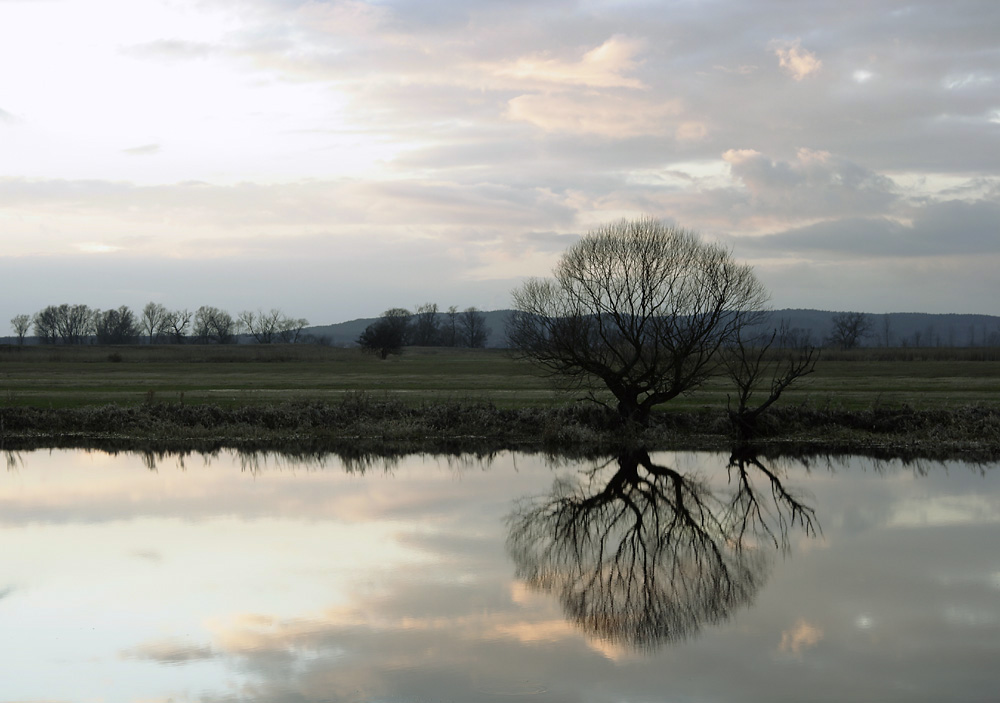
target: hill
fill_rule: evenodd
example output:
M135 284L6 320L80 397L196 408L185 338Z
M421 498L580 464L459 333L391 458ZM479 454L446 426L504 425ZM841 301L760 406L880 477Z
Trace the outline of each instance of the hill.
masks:
M987 346L1000 346L1000 316L968 314L889 313L885 314L870 314L871 328L869 335L863 341L863 346L952 347ZM768 326L776 327L782 323L799 337L815 345L822 345L830 335L833 326L832 319L838 312L807 309L780 309L772 312ZM340 323L306 328L305 332L336 346L352 346L367 326L377 318L361 318ZM505 325L510 310L483 311L491 333L487 342L488 347L501 348L506 346ZM438 313L439 320L443 325L446 315Z

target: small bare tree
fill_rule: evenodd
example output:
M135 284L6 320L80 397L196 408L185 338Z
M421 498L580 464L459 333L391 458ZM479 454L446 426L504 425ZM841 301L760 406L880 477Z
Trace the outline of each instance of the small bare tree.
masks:
M184 310L170 311L167 314L164 323L164 328L165 332L173 343L178 344L183 343L191 324L192 317L192 313L185 309Z
M860 312L844 312L833 315L831 320L832 328L829 340L831 344L839 347L844 350L856 348L860 345L863 339L871 334L873 326L870 316Z
M416 308L414 315L411 332L411 343L416 346L433 346L440 343L440 326L438 318L438 307L436 303L426 303Z
M161 303L149 302L143 308L141 319L141 324L142 332L147 336L149 344L153 344L158 338L166 332L169 312Z
M480 348L485 347L487 341L492 331L486 324L486 318L476 307L468 307L461 315L459 320L460 332L460 336L463 346L471 348Z
M394 308L384 312L378 320L367 327L359 337L358 342L363 351L377 355L381 359L385 359L391 354L401 354L406 343L411 314L408 310L400 308Z
M307 319L303 318L291 318L283 316L279 321L277 331L279 341L283 343L298 343L302 336L302 331L309 323Z
M800 378L814 372L819 356L818 350L807 343L794 348L772 348L780 332L776 331L769 336L755 335L745 340L742 333L737 334L733 342L722 354L723 369L736 389L735 405L732 396L728 396L728 415L741 441L747 441L753 438L757 431L759 418L779 399L784 391Z
M457 306L453 305L447 309L445 324L442 329L442 338L443 346L451 347L455 347L459 345L459 310Z
M24 314L19 314L11 319L11 326L17 338L19 346L24 344L24 339L31 325L31 316Z
M280 322L285 317L279 309L272 309L268 312L259 310L255 313L251 311L244 311L240 313L238 321L240 329L251 335L258 344L269 344L275 342L279 331Z
M57 325L58 311L57 307L50 305L34 314L32 321L35 331L35 335L42 344L55 344L58 339L58 329Z
M94 330L97 341L101 344L116 345L131 344L136 342L141 332L140 328L131 309L126 306L122 306L117 309L112 309L105 311L94 311Z
M199 341L203 343L229 344L235 342L236 322L228 312L209 306L201 306L195 314L194 319L194 332Z

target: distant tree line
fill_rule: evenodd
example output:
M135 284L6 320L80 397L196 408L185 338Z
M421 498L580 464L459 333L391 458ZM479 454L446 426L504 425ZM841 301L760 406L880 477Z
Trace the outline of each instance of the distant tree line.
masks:
M303 330L309 323L306 319L289 317L277 309L242 312L235 318L226 311L210 306L203 306L192 312L186 309L171 310L159 303L149 302L138 315L127 306L106 310L94 309L82 304L51 305L31 315L19 314L10 320L19 344L23 344L28 332L33 329L35 336L41 344L82 344L92 342L110 345L135 344L180 344L184 343L223 344L235 343L242 334L261 344L312 341L306 339Z
M457 306L450 306L445 312L440 312L437 303L425 303L412 312L403 308L393 308L386 311L373 323L364 330L358 339L358 344L366 351L385 359L389 354L400 354L405 346L430 346L480 348L484 347L492 331L486 324L486 317L474 306L460 311Z
M1000 327L993 329L984 324L979 329L974 325L968 325L965 337L955 325L950 325L943 331L931 323L922 329L916 329L905 335L899 335L894 329L891 314L874 315L858 312L840 312L831 317L831 330L825 341L827 346L845 350L865 346L914 348L971 346L991 347L1000 346Z

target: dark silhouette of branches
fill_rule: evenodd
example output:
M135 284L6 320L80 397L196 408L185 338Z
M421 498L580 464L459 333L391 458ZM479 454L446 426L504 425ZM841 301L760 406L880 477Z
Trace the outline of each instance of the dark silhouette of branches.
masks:
M617 410L622 418L646 426L652 408L699 387L716 369L718 354L742 327L754 324L766 302L767 293L749 266L735 263L726 248L702 242L694 233L647 218L617 222L594 230L565 252L554 272L554 280L530 280L513 293L515 310L509 319L507 330L508 341L517 354L556 376L565 378L589 391L592 399L609 390L617 402Z
M634 648L648 649L695 635L706 624L721 622L752 601L765 579L768 561L765 546L772 542L784 544L788 530L797 524L812 535L815 518L811 509L785 489L778 476L747 456L731 465L736 480L731 483L731 495L721 495L704 482L652 461L642 450L621 453L616 459L591 469L581 480L559 480L549 495L522 502L508 518L508 551L516 566L517 576L534 588L557 595L568 617L590 634ZM767 484L766 492L758 486L752 471L760 472Z
M738 332L730 346L725 349L721 356L723 369L736 390L734 407L732 395L728 400L728 413L741 441L749 441L757 432L759 418L779 399L784 391L799 379L814 372L819 356L818 350L806 342L795 347L775 349L774 345L780 334L777 330L769 336L755 335L745 340L742 331Z

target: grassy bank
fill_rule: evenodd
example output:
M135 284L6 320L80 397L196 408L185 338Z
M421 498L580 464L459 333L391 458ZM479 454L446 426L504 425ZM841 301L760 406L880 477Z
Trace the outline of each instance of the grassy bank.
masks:
M474 448L480 450L528 447L559 449L612 446L622 440L622 431L597 405L575 403L572 395L562 394L530 366L498 350L412 349L383 362L352 349L267 345L258 346L0 347L0 442L6 447L107 443L156 445L160 447L286 445L309 443L319 447ZM963 452L984 456L1000 453L1000 357L989 350L908 350L827 354L813 374L788 393L763 423L763 442L851 448ZM654 426L641 436L627 438L655 448L726 448L733 438L725 412L729 388L718 380L688 398L677 399L655 415Z
M513 449L577 452L611 451L624 443L640 444L650 449L729 449L736 440L725 412L715 409L658 413L651 427L642 431L622 429L614 416L593 405L567 405L550 408L500 408L487 402L440 402L416 405L389 398L352 393L336 403L317 401L223 408L219 406L154 403L130 406L112 405L64 409L22 407L0 408L0 450L58 446L105 446L170 450L231 447L321 451L464 451L485 452ZM1000 409L975 406L934 410L872 408L868 410L819 409L794 406L775 409L762 424L758 442L761 447L801 448L806 451L858 451L930 457L961 457L989 460L1000 458Z

